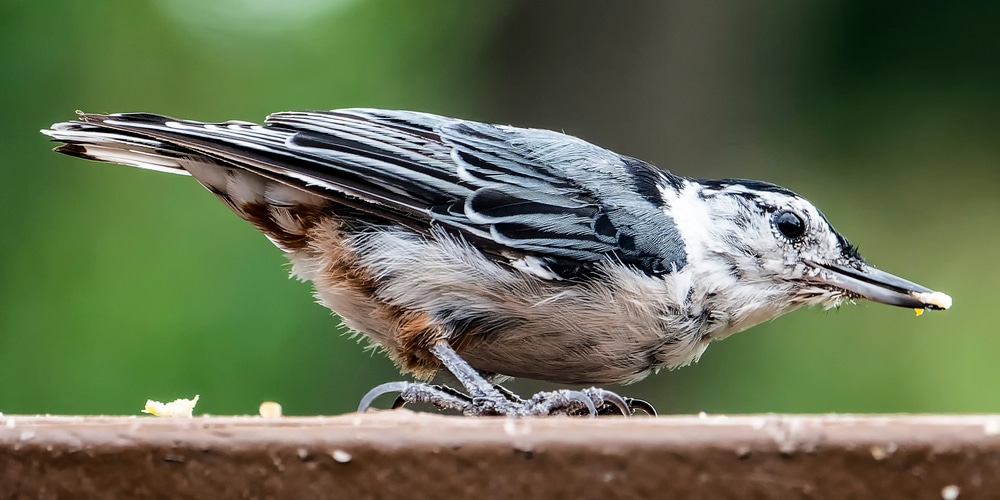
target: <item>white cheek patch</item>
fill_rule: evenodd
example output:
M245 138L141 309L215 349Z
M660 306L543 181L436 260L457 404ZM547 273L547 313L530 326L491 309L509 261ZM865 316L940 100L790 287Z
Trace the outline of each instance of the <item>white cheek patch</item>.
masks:
M664 211L674 222L683 241L689 265L704 262L704 250L709 243L710 245L712 221L706 209L707 205L704 200L699 197L699 186L688 181L684 181L683 187L678 191L668 188L660 188L660 195L667 207Z

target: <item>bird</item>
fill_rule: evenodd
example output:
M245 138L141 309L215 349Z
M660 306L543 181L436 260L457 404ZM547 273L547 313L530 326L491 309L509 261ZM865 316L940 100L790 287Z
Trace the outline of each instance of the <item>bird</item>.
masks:
M419 402L468 415L540 416L656 413L651 404L595 386L632 383L663 369L675 369L697 361L709 344L805 305L836 307L859 298L918 310L950 308L951 297L872 267L811 202L783 187L763 181L685 177L560 132L478 122L412 111L353 108L272 113L262 124L240 121L206 123L147 113L79 114L40 132L61 143L54 151L75 157L191 176L265 236L289 258L293 276L312 283L317 301L339 315L343 323L388 355L411 380L382 383L363 396L358 411L368 410L380 395L397 394L393 408ZM513 376L591 388L544 391L524 399L500 385ZM436 374L450 375L463 389L430 383Z

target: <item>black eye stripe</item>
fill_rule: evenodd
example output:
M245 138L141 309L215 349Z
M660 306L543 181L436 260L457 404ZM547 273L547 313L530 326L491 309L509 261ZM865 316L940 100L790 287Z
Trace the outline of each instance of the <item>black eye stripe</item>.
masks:
M789 239L796 239L802 236L805 232L805 223L802 217L790 211L784 210L776 213L773 219L775 226L782 235Z

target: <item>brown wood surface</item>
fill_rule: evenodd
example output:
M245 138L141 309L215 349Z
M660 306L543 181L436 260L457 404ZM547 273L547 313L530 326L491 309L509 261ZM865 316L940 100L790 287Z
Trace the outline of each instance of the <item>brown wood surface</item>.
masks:
M929 498L1000 498L1000 416L693 416L583 419L579 418L518 419L449 417L401 411L311 418L209 417L205 418L0 416L0 498L547 498Z

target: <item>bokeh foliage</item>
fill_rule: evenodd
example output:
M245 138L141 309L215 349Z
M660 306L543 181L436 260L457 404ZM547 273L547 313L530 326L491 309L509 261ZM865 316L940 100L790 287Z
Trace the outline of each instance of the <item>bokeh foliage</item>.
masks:
M998 9L994 3L815 2L792 5L780 2L476 2L185 0L83 2L51 1L0 4L0 207L4 216L0 266L0 411L8 413L136 413L147 398L170 399L201 394L201 413L254 413L260 400L278 400L291 415L349 412L368 387L399 376L385 358L340 333L336 318L312 302L309 287L288 278L281 253L188 178L85 162L52 154L38 130L81 109L94 112L149 111L202 120L259 120L270 111L358 106L415 109L503 123L558 129L689 176L760 178L781 184L811 198L875 265L954 295L955 309L914 318L912 311L867 304L835 311L802 310L712 346L698 365L653 377L622 392L646 397L668 412L930 412L999 411L1000 337L992 313L1000 253L1000 83ZM550 386L517 380L519 390Z

